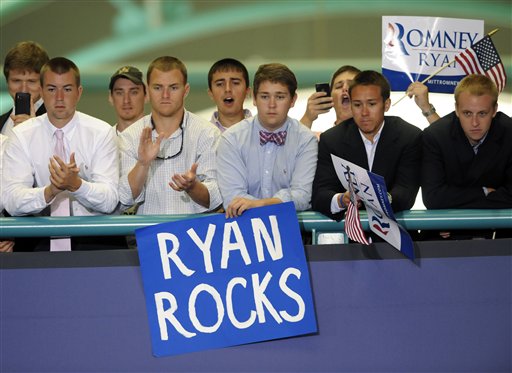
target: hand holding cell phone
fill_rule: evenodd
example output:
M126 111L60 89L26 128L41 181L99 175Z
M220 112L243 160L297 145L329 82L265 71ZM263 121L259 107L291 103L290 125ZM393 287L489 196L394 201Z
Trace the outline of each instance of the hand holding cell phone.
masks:
M318 117L321 114L327 113L333 106L332 98L330 96L330 87L329 83L318 83L314 85L317 93L312 94L308 99L307 104L306 110L302 118L301 117L301 122L310 129L313 123ZM320 96L317 94L319 92L324 92L326 95Z
M15 109L14 111L15 115L25 114L26 115L30 115L31 107L31 97L30 93L21 92L17 92L15 95Z
M330 87L329 83L317 83L316 82L315 87L316 92L325 92L327 96L330 96Z

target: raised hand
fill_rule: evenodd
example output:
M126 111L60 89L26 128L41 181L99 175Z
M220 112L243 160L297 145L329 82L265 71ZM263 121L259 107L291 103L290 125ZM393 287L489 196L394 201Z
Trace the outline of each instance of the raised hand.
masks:
M197 181L197 176L196 178L197 173L198 163L194 163L191 167L186 173L182 174L174 174L172 177L172 182L169 182L169 186L176 191L188 191L193 188Z
M139 143L138 152L138 160L145 165L149 165L157 156L160 150L160 146L163 136L159 134L155 142L153 142L152 135L152 128L148 127L144 127L142 131Z
M313 121L317 119L320 114L327 113L333 106L333 99L324 92L315 92L308 98L306 111L303 116L300 122L310 128L313 122Z

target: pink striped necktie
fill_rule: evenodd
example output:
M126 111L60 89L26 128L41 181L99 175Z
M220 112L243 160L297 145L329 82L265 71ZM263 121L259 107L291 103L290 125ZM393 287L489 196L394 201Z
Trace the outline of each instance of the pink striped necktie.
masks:
M67 191L63 191L57 195L51 205L51 216L70 216L70 200ZM63 130L59 129L55 131L56 142L54 150L54 154L61 158L63 162L67 162L64 144L64 135ZM71 251L71 238L52 238L50 241L50 251Z

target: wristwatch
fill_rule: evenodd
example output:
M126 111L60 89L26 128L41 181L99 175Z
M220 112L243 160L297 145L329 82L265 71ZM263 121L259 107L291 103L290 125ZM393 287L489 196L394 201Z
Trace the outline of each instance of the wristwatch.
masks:
M436 111L435 107L431 104L430 103L430 107L428 111L424 112L422 112L422 114L424 117L428 117L433 114L437 112Z

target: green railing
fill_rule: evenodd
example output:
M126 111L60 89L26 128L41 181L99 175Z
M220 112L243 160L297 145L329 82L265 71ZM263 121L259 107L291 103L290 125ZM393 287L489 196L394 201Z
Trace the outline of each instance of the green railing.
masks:
M114 215L89 216L85 217L20 217L0 218L0 237L79 236L112 236L133 234L135 229L166 222L176 221L205 215L193 215L181 214L179 215ZM407 230L465 229L497 229L512 228L512 209L499 209L495 210L420 210L406 211L396 214L397 221ZM319 213L311 211L297 213L300 228L304 232L313 232L313 243L316 243L318 235L325 233L342 233L344 229L344 221L337 222ZM366 213L362 210L361 219L364 230L368 230L368 222Z

